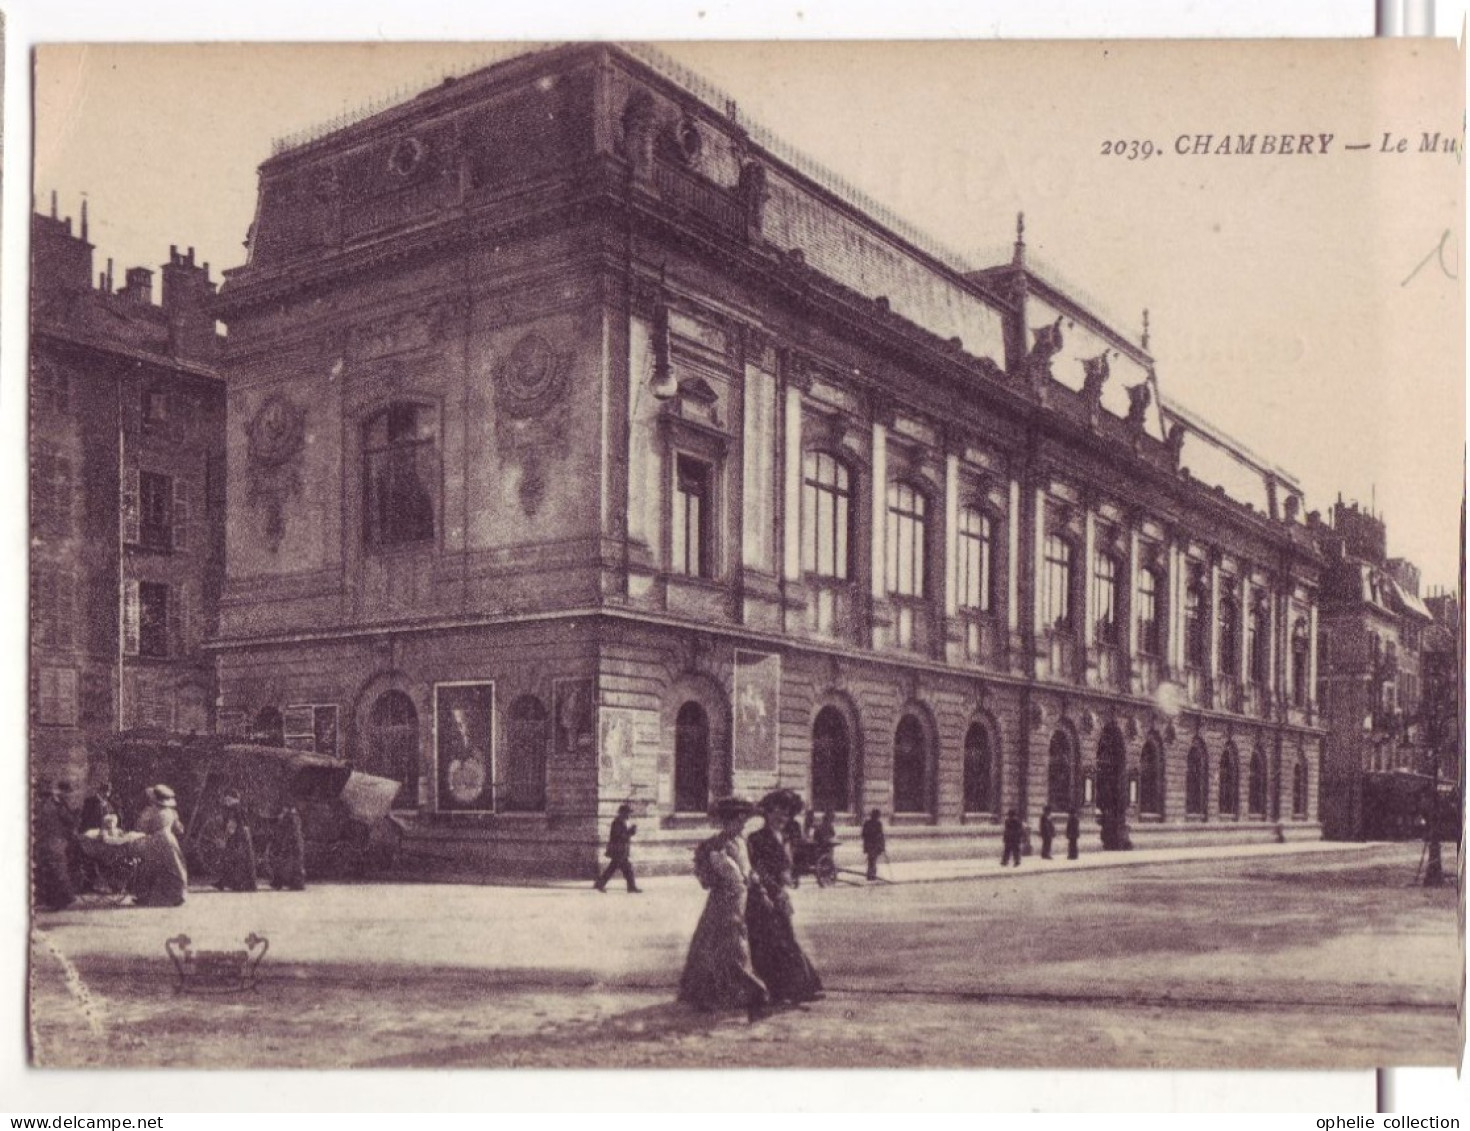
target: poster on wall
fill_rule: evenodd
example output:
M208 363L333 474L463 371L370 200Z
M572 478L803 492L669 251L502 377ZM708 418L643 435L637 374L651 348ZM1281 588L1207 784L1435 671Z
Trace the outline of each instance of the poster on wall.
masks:
M589 679L563 679L553 681L555 738L554 751L557 762L564 764L584 764L590 761L597 741L594 727L595 683Z
M494 684L489 682L435 684L435 746L438 810L448 812L493 812L493 744Z
M641 712L624 709L604 708L600 710L599 783L603 791L626 792L631 786L637 724Z
M780 656L773 654L736 651L733 675L734 732L732 737L733 763L735 771L776 771L778 763L778 724L780 673Z

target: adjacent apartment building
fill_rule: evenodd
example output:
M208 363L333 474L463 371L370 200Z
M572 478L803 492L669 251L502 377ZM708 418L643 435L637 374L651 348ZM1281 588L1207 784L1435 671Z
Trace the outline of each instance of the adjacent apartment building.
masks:
M1318 834L1322 731L1316 702L1319 557L1293 480L1163 399L1148 348L1030 268L1022 229L1011 262L972 272L747 121L719 94L648 50L573 45L524 56L456 80L362 121L283 148L262 165L248 263L229 272L211 311L229 325L218 363L228 390L229 525L216 639L220 726L334 754L402 782L396 804L417 858L466 872L586 872L615 806L633 804L645 863L682 867L712 798L788 785L849 824L874 807L917 849L974 851L1007 814L1078 808L1103 844ZM1224 461L1248 487L1233 497L1202 471Z
M32 771L38 781L69 777L79 788L96 772L109 737L122 728L145 727L204 733L213 728L214 660L201 646L215 630L215 610L224 577L224 387L214 368L217 344L208 267L174 248L161 271L161 301L155 301L152 270L132 267L117 288L111 268L95 274L84 205L79 231L56 213L54 196L50 215L33 215L30 417L30 742Z

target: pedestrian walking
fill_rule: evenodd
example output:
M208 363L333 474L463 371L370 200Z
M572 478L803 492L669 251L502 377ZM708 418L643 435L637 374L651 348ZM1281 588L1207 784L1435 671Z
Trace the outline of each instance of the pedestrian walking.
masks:
M1068 845L1067 859L1072 860L1079 859L1078 844L1080 836L1080 822L1077 810L1073 808L1069 813L1065 828L1065 834Z
M871 882L878 879L877 865L878 859L886 854L886 842L880 809L874 808L863 825L861 831L864 853L867 859L867 880Z
M1041 859L1052 859L1052 845L1056 832L1052 809L1049 804L1044 806L1040 817L1039 828L1041 843Z
M75 836L75 822L67 799L71 789L70 781L61 779L54 782L49 789L39 792L35 808L33 829L34 843L34 897L37 905L48 910L63 910L76 900L71 867L71 858Z
M1021 851L1024 828L1015 809L1008 811L1003 827L1003 854L1001 862L1003 868L1008 862L1017 867L1020 865Z
M273 831L269 849L269 868L272 889L302 891L306 886L304 833L300 814L292 802L288 799L282 806Z
M748 851L754 879L747 902L746 915L753 969L766 986L771 1002L795 1005L823 998L821 979L796 937L793 921L794 909L787 888L795 886L792 859L783 831L793 824L805 803L793 790L779 789L765 796L758 805L766 823L748 838Z
M636 834L637 826L627 822L632 813L632 805L625 803L620 805L611 824L604 854L609 861L606 868L595 882L594 887L598 892L605 893L607 884L615 872L621 872L625 880L627 891L631 894L642 893L637 884L631 861L631 839Z
M767 1013L769 998L767 989L752 967L746 911L752 874L742 829L756 808L747 801L727 797L716 804L710 817L720 825L720 831L700 844L695 851L695 873L702 887L709 893L686 958L678 995L680 1001L706 1012L744 1007L751 1022Z

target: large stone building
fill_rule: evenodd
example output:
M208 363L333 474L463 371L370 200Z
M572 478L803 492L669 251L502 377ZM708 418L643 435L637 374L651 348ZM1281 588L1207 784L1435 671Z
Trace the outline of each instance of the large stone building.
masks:
M590 869L605 820L625 800L638 811L642 859L682 866L712 796L788 785L849 821L880 807L907 852L973 850L1008 811L1079 808L1110 847L1180 837L1316 836L1320 735L1314 700L1318 559L1293 481L1161 400L1150 353L1029 268L1021 232L1011 264L971 273L737 116L733 105L648 51L573 45L523 57L459 79L361 122L285 148L263 164L248 264L227 274L215 310L228 324L230 538L217 648L221 725L335 753L404 783L398 801L417 860L440 859L468 872ZM1247 504L1189 473L1191 455L1230 462L1257 491Z
M1327 733L1324 749L1321 807L1325 835L1341 839L1415 835L1417 818L1437 780L1447 787L1459 781L1458 758L1441 756L1457 742L1444 736L1446 697L1454 701L1458 678L1458 603L1452 595L1438 595L1429 604L1420 597L1420 571L1407 559L1387 557L1387 527L1380 515L1337 500L1329 524L1314 527L1326 561L1322 577L1320 700Z
M79 233L57 215L54 197L50 215L33 215L30 420L31 526L30 746L32 771L41 780L69 776L81 787L119 726L206 732L213 728L214 662L201 645L215 630L215 610L224 575L224 389L213 368L216 342L208 267L174 248L162 270L161 304L153 301L152 270L131 268L121 289L114 286L111 264L95 277L84 204Z

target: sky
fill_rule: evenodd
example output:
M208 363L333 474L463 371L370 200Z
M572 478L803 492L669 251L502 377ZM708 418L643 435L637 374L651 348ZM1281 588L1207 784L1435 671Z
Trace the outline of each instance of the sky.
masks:
M1459 279L1463 170L1454 157L1416 153L1421 131L1459 136L1462 88L1455 55L1405 43L1378 46L1224 45L1207 55L1191 44L733 44L681 42L663 49L734 97L746 113L979 267L1009 259L1017 212L1024 212L1031 263L1136 340L1148 308L1161 391L1299 479L1309 508L1327 511L1337 496L1375 506L1388 522L1390 552L1418 563L1427 589L1456 583L1464 444L1463 285ZM379 100L392 100L524 48L483 44L55 46L37 54L35 157L37 205L77 217L85 193L98 268L161 264L171 244L193 246L215 275L242 262L260 165L278 139ZM1178 137L1332 133L1328 156L1179 156ZM1104 141L1151 141L1162 153L1143 161L1102 154ZM1408 154L1378 153L1383 132L1412 139ZM1343 152L1350 141L1373 143L1372 153Z

